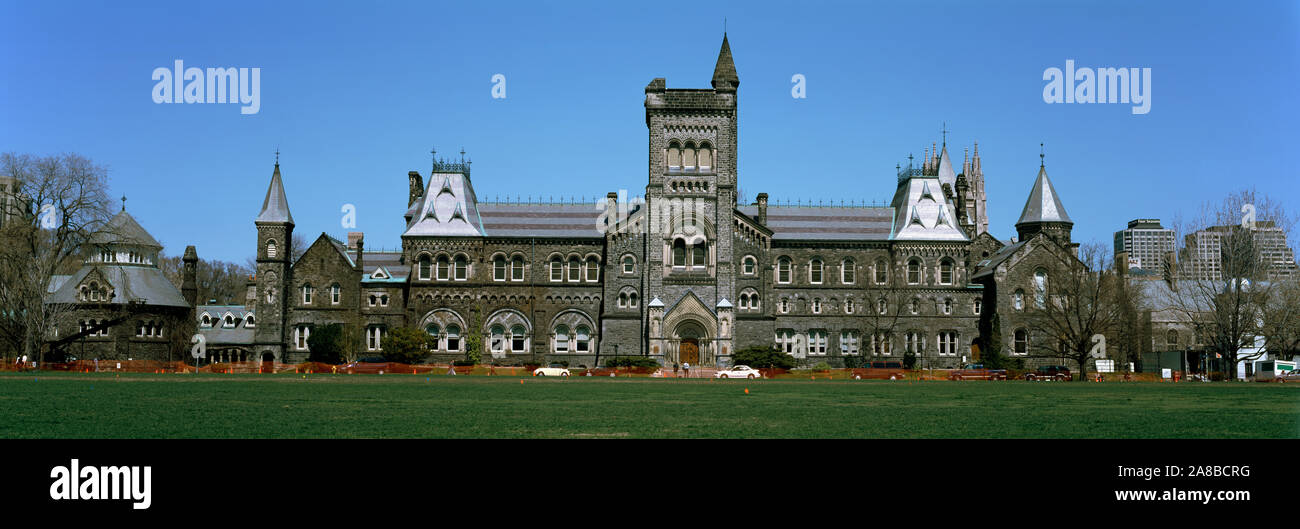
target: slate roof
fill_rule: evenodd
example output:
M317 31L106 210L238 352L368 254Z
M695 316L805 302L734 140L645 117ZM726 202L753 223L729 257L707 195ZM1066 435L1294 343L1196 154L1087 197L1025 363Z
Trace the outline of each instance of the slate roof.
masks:
M431 174L423 196L417 200L418 207L407 226L404 236L483 236L483 228L475 195L469 177L463 172L440 172Z
M894 211L892 207L873 206L769 206L767 210L766 227L773 232L773 241L790 240L878 241L890 240L893 224ZM742 213L752 218L757 218L758 205L749 205L736 208Z
M188 307L189 305L181 293L164 275L158 268L138 265L85 265L73 275L67 278L57 290L47 298L47 303L62 303L75 304L82 303L79 298L78 287L91 270L98 270L115 290L116 295L111 304L122 304L134 300L145 300L146 306L165 306Z
M159 249L163 248L134 218L123 209L106 223L101 229L91 236L90 243L99 245L112 244L127 244L145 246Z
M199 305L195 312L197 330L205 336L206 343L210 345L249 345L253 344L255 328L246 326L246 315L253 312L240 305ZM227 312L231 312L235 319L235 326L231 328L225 328L222 320ZM201 324L204 311L215 320L211 327L203 327Z
M372 252L366 251L364 255L363 264L364 268L362 282L406 282L411 267L401 262L402 252ZM372 279L371 275L380 267L387 271L390 277L389 279Z
M1007 260L1026 244L1024 240L1001 248L985 262L977 263L976 273L972 275L972 280L992 274L998 266Z
M1030 223L1053 222L1061 222L1072 223L1043 166L1040 166L1040 170L1020 217L1016 224L1017 226Z
M723 87L737 88L739 84L738 74L735 67L730 47L726 36L724 32L724 37L716 64L711 84L716 89Z
M286 222L292 225L293 221L284 189L278 163L275 166L270 184L260 213L255 222Z
M486 203L478 205L478 211L486 236L499 237L544 237L567 238L604 238L598 222L604 209L604 203L562 204L531 204Z

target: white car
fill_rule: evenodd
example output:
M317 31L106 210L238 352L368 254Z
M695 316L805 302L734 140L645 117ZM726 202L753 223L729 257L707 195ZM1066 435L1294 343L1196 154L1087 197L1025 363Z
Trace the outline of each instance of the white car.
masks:
M721 370L714 374L715 378L719 378L723 379L734 378L755 379L762 378L762 374L757 370L745 365L738 365L729 369Z
M533 376L557 376L566 377L570 376L570 371L561 364L553 363L546 367L540 367L534 370Z

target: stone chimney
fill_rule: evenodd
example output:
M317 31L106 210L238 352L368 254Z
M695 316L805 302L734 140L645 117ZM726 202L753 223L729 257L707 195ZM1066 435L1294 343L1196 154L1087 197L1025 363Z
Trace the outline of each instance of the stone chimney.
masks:
M355 258L356 270L359 272L364 273L364 265L363 261L364 249L364 244L363 233L359 232L349 232L349 240L351 244L353 234L356 235L355 243L356 259Z
M422 178L418 171L408 171L408 177L410 182L410 186L408 202L408 207L418 199L422 197L424 191Z
M606 219L606 227L607 231L612 232L616 230L621 219L618 207L618 196L616 192L608 192L605 215Z
M192 307L197 305L198 291L196 279L198 258L195 246L187 246L183 255L183 274L182 293L188 304Z
M758 212L756 220L760 225L766 225L768 198L768 193L758 193L757 198Z
M363 232L348 232L347 237L347 249L351 250L355 250L357 247L357 243L362 240L363 236Z

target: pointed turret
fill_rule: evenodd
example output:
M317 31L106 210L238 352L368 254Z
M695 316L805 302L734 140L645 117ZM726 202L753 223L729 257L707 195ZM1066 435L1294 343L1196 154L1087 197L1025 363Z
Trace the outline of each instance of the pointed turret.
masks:
M270 184L260 213L255 222L281 223L294 224L290 211L280 172L278 160L275 165Z
M717 91L735 91L739 85L739 78L733 61L732 54L725 32L724 37L715 67L715 69L712 80L712 86Z
M1067 213L1048 176L1044 166L1040 166L1040 170L1037 176L1016 227L1022 241L1040 232L1045 232L1067 246L1070 241L1070 233L1073 223Z
M945 144L942 148L941 153L937 156L938 162L936 173L941 184L945 184L951 187L955 186L956 180L956 174L953 169L949 154Z

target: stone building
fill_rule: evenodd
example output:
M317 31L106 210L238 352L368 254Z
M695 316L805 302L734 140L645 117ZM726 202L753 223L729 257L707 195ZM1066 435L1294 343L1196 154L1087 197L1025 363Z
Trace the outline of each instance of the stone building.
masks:
M1070 222L1042 171L1029 200L1045 206L1021 216L1021 242L1009 246L988 234L987 201L978 144L957 173L945 142L928 150L918 164L898 168L890 206L779 205L762 192L752 204L738 204L738 76L725 35L709 89L670 88L662 77L644 87L644 108L649 142L644 200L630 201L613 191L598 203L502 203L477 200L469 160L435 159L427 178L411 170L400 252L367 252L362 234L349 234L347 243L323 233L292 263L287 251L294 227L278 162L257 220L257 271L251 307L258 317L251 344L259 358L298 362L309 355L306 339L316 325L343 323L359 355L382 354L385 333L399 326L421 328L437 339L429 358L442 361L463 358L469 335L483 336L483 359L501 362L560 361L589 366L615 355L647 355L665 364L723 365L741 348L776 346L807 362L841 365L866 357L900 358L911 351L921 366L946 367L973 359L987 307L1009 305L1011 293L1000 283L1025 281L1019 265L1045 245L1070 252Z
M183 257L183 285L179 290L168 280L157 265L162 246L128 214L124 207L90 238L87 245L89 251L82 267L72 275L53 277L45 303L55 305L56 325L48 340L52 353L48 360L65 359L70 356L82 359L121 360L133 359L171 361L189 360L185 355L193 333L193 309L197 295L195 276L198 257L194 247L187 247Z

